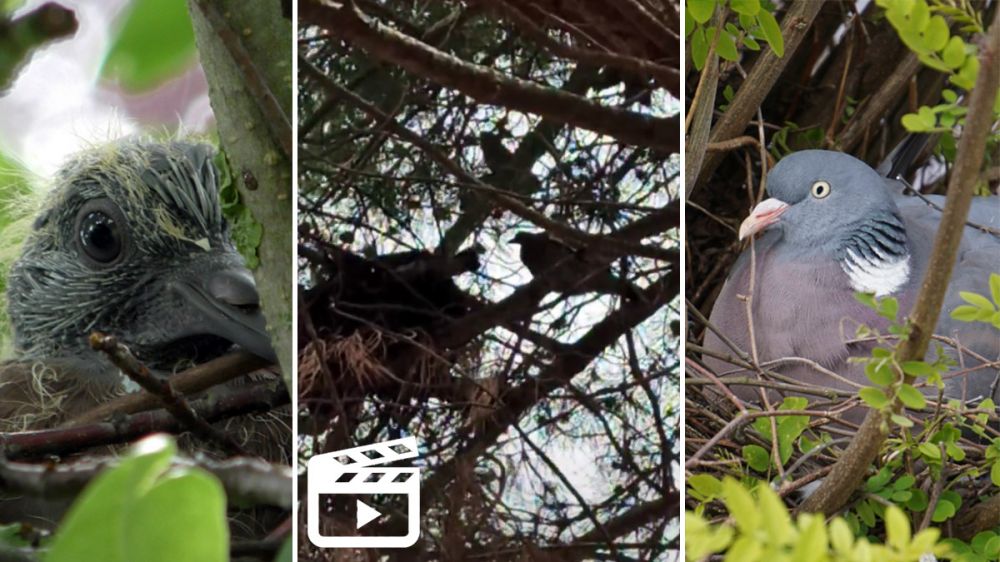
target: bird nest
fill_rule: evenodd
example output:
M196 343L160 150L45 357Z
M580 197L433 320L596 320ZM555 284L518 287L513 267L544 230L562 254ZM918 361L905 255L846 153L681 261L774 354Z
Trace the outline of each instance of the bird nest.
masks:
M0 379L0 432L17 432L55 427L66 420L68 413L78 412L90 405L108 400L126 392L120 385L99 384L86 377L67 377L59 368L41 361L20 361L0 364L3 375Z
M375 395L400 401L448 375L450 364L433 350L433 345L426 336L415 335L411 338L390 335L380 329L360 329L346 336L327 335L308 341L299 353L299 395L304 401L332 397L359 397Z

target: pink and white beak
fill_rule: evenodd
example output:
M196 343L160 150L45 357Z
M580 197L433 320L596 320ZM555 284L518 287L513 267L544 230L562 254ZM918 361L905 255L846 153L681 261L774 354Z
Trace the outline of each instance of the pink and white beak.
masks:
M778 221L779 218L790 206L784 202L774 198L770 198L764 200L754 207L750 214L741 224L739 230L739 239L742 240L769 227L771 225Z

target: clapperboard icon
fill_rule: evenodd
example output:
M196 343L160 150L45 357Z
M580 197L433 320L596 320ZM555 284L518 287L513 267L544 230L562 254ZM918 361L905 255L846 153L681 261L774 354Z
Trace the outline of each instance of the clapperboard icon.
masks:
M307 471L308 492L307 505L307 530L310 541L320 548L402 548L414 545L419 535L419 489L420 479L418 467L393 467L379 466L419 456L416 437L399 439L317 455L308 460ZM384 523L389 517L372 506L376 497L402 496L406 503L406 535L366 534L366 526L375 522ZM327 507L332 502L355 514L357 534L346 536L328 536L321 533L320 514L321 506Z

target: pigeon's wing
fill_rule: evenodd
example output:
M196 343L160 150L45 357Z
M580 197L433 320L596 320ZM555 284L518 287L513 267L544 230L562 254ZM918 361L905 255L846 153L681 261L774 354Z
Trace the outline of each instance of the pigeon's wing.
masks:
M966 303L960 293L971 292L990 298L989 278L992 273L1000 273L1000 236L967 225L964 231L955 266L936 329L938 334L957 339L961 346L992 362L1000 358L1000 330L985 322L965 322L951 318L951 311ZM904 216L913 246L914 271L919 273L918 279L922 279L927 267L934 237L939 227L941 212L916 198L908 198L899 207ZM980 369L949 381L948 394L955 397L965 396L969 398L985 397L996 389L994 382L999 373L997 369ZM1000 228L1000 197L977 197L968 217L970 221L989 228ZM961 359L966 368L982 363L966 353ZM935 198L934 203L940 206L944 203L943 198Z
M750 249L744 252L734 266L712 310L710 321L724 336L745 353L751 353L751 318L754 340L760 361L765 362L788 358L811 358L824 367L836 371L843 371L852 348L846 343L853 337L857 324L871 322L870 317L854 298L845 276L836 263L823 264L789 255L776 245L777 233L768 233L755 242L756 262L752 264ZM834 387L844 386L802 362L786 362L776 365L777 370L806 383ZM736 355L720 337L709 330L705 338L705 347L727 355ZM746 297L751 294L750 277L752 268L755 274L752 302L752 316L748 318ZM733 367L720 361L708 359L708 364L719 372L731 371Z

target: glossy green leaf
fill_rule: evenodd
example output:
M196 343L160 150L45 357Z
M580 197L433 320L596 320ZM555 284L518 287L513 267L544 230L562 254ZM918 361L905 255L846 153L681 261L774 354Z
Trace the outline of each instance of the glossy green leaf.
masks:
M133 0L122 22L120 30L105 58L100 74L106 79L119 81L125 89L132 91L143 91L151 89L178 74L194 62L196 52L193 30L186 3L178 0Z

